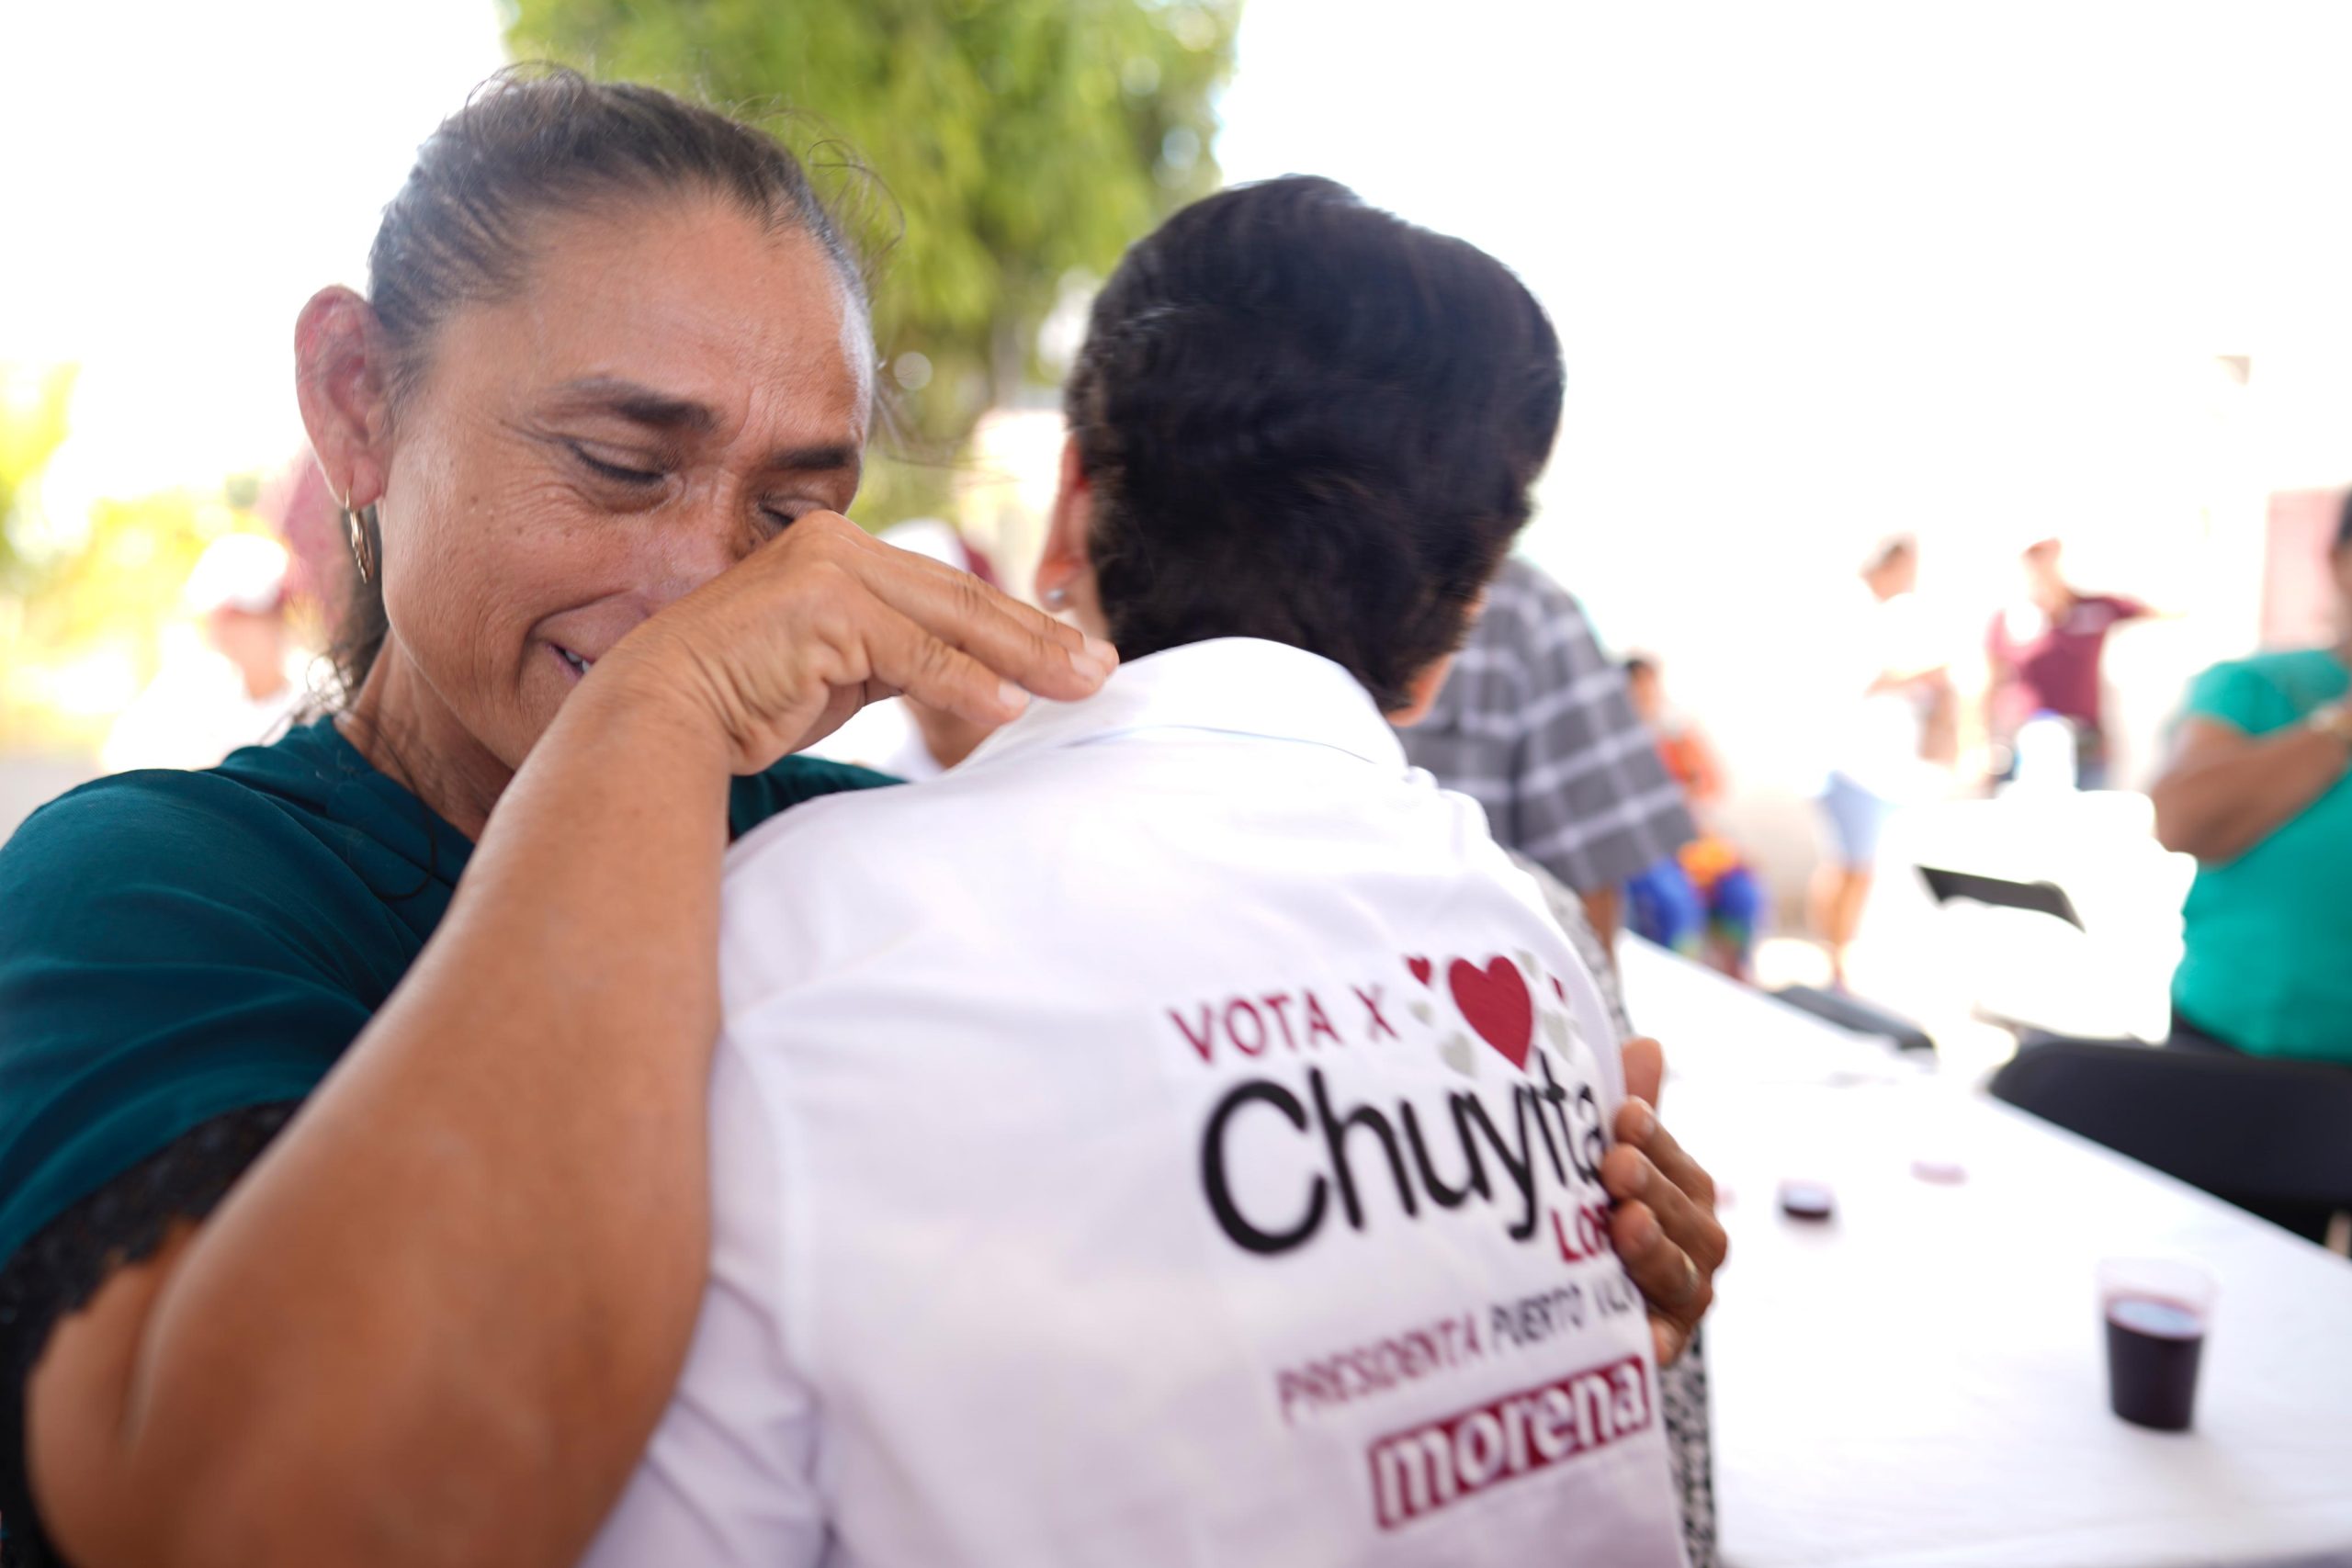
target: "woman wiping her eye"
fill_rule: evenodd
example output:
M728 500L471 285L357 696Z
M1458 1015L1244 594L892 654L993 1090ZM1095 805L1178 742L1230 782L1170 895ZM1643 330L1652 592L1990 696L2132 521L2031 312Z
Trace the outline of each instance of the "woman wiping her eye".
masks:
M886 781L790 755L874 697L901 692L979 722L1092 693L1117 660L1110 647L847 524L869 427L872 354L861 271L791 155L760 131L651 89L559 74L497 80L427 141L371 248L368 294L325 289L297 323L298 394L320 465L347 510L355 582L337 712L206 773L130 773L81 788L35 813L0 852L0 1512L11 1562L560 1565L576 1560L618 1495L678 1376L707 1264L706 1108L718 1005L720 862L731 837L811 796Z

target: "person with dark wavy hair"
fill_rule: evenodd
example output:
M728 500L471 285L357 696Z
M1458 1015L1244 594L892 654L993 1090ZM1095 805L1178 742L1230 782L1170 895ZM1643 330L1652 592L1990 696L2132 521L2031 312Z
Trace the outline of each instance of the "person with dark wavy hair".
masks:
M1394 729L1428 709L1487 583L1524 523L1561 414L1558 339L1533 296L1493 257L1368 207L1330 181L1294 177L1230 190L1189 207L1133 248L1099 296L1065 397L1069 432L1037 589L1123 658L1095 698L1037 705L937 782L812 804L750 835L731 855L722 899L722 1031L713 1086L714 1280L678 1397L589 1563L1052 1565L1682 1563L1684 1545L1657 1366L1684 1349L1724 1250L1707 1179L1654 1126L1655 1047L1620 1056L1604 994L1477 806L1409 766Z

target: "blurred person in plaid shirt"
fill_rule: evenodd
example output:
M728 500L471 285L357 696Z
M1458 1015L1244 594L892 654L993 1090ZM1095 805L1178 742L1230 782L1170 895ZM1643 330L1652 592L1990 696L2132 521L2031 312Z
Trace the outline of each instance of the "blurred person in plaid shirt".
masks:
M1682 788L1667 772L1648 728L1631 705L1624 671L1602 652L1578 601L1537 568L1516 556L1505 563L1429 717L1402 734L1408 758L1447 785L1481 802L1498 840L1542 865L1578 895L1602 943L1613 946L1626 886L1696 836Z
M1580 604L1564 588L1524 558L1511 557L1490 583L1483 607L1427 717L1399 732L1410 761L1483 805L1498 841L1546 874L1555 916L1590 961L1613 953L1627 885L1697 836L1682 786L1667 770L1650 729L1634 707L1623 669L1603 653ZM1661 1393L1691 1568L1713 1568L1717 1560L1703 1329L1679 1360L1661 1373ZM1603 964L1594 968L1604 987L1613 987L1614 976ZM1573 891L1584 919L1555 896Z

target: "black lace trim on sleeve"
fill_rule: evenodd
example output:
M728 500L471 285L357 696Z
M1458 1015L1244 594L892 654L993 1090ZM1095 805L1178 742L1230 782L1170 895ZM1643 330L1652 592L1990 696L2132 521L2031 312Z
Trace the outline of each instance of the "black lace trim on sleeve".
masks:
M204 1219L286 1124L297 1108L292 1102L240 1109L205 1122L62 1212L0 1268L0 1568L68 1568L42 1531L30 1494L24 1450L25 1383L57 1322L83 1307L116 1269L153 1256L177 1223Z

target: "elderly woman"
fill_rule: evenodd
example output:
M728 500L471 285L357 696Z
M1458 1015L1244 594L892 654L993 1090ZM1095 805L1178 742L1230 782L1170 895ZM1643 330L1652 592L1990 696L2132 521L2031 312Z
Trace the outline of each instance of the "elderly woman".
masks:
M874 543L845 521L867 434L873 355L859 269L792 157L762 133L651 90L558 76L499 82L440 128L383 218L366 297L329 288L303 310L297 334L300 404L322 469L347 508L359 591L342 711L204 773L132 773L82 788L37 813L0 853L0 1507L14 1562L555 1565L574 1560L617 1495L678 1374L707 1265L706 1090L715 1029L719 866L730 836L808 796L883 780L787 756L874 696L900 691L981 723L1094 690L1116 654L940 565ZM1637 1278L1686 1280L1677 1238L1652 1226Z
M2173 759L2151 789L2159 838L2168 849L2196 856L2199 866L2185 908L2185 953L2173 982L2174 1043L2352 1065L2352 498L2347 498L2329 563L2343 605L2346 634L2335 646L2270 653L2217 665L2199 677L2189 691Z

